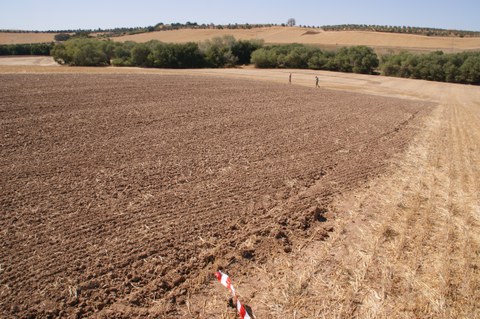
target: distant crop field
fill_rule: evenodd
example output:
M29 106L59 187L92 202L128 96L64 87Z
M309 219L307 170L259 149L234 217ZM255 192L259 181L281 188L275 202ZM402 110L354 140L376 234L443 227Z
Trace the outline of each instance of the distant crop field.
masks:
M261 262L275 259L277 253L289 253L296 238L314 235L313 229L320 229L325 239L331 231L329 204L334 196L362 185L368 178L382 173L390 157L405 149L416 131L415 126L432 108L428 103L289 85L218 77L148 74L4 74L0 75L1 175L0 259L1 263L0 313L4 317L62 317L77 316L120 317L177 316L190 295L207 284L213 271L219 266L240 270L243 263L251 259ZM318 212L327 214L320 219Z
M198 42L207 40L217 36L232 35L238 39L262 39L268 44L305 43L329 49L333 49L344 46L364 45L372 47L381 52L386 52L390 50L398 51L403 49L418 52L425 52L439 50L447 52L455 52L467 50L480 50L480 38L440 37L434 37L415 35L360 31L323 31L319 29L314 29L295 27L269 27L267 28L237 29L185 29L170 31L161 31L111 38L116 41L125 41L146 42L153 39L165 42L182 43L193 41Z
M40 43L53 42L54 40L55 33L24 33L4 32L0 32L0 44L17 44L36 43Z
M201 42L218 36L231 35L238 39L248 40L253 39L263 39L266 44L277 44L300 43L314 45L329 50L334 50L346 46L365 45L373 48L380 53L405 50L416 52L428 52L438 50L446 52L456 52L470 50L480 50L480 37L472 38L424 36L419 35L362 31L324 31L320 29L315 29L299 27L266 27L262 28L242 29L184 29L143 33L111 38L115 41L124 41L145 42L153 40L172 43ZM42 43L54 41L55 33L18 33L0 32L0 44ZM92 32L92 37L98 34Z

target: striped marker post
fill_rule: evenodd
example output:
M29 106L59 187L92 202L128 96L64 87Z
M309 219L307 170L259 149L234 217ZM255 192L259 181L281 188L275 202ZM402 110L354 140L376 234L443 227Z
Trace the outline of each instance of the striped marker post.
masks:
M247 312L245 308L241 303L236 295L235 290L228 275L220 271L215 272L215 276L220 283L228 289L229 289L232 295L232 297L236 299L236 305L237 311L241 319L252 319L248 313Z

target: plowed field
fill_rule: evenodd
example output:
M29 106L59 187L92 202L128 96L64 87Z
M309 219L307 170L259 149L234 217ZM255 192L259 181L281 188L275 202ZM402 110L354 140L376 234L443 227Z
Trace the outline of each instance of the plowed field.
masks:
M405 150L422 119L433 107L429 103L265 82L211 77L140 74L2 74L0 79L0 315L5 318L26 317L152 317L181 316L177 309L188 307L189 297L211 281L213 272L219 267L236 272L270 261L277 254L289 254L298 238L323 241L332 231L330 204L334 196L354 189L371 177L381 174L393 155Z

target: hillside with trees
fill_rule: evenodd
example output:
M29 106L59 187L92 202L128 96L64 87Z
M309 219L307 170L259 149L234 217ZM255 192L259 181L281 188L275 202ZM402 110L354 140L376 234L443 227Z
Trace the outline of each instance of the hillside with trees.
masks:
M286 23L276 24L272 23L258 24L240 24L236 23L232 24L217 24L211 23L207 24L187 21L186 23L166 23L160 22L150 26L136 27L100 28L94 29L76 29L54 30L43 31L33 30L13 30L5 29L0 32L21 33L75 33L79 32L96 33L101 37L111 37L159 31L167 31L185 29L246 29L272 27L280 26L287 27L297 26L297 21L293 18L289 18ZM423 35L427 36L456 37L480 37L480 31L475 31L423 27L403 26L376 25L358 24L326 25L306 25L298 24L301 27L321 29L325 31L366 31Z
M342 25L326 25L320 27L325 31L362 31L385 32L389 33L412 34L428 36L455 37L480 37L480 32L475 31L455 30L451 30L435 28L422 27L400 26L374 25L345 24L344 24Z

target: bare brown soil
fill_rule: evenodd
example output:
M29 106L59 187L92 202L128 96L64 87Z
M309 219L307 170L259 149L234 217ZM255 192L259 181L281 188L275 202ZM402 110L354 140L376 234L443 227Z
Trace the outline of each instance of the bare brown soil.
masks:
M391 157L405 150L425 115L433 108L429 103L247 80L236 80L220 77L150 74L2 74L0 85L1 142L0 173L0 208L0 312L3 317L110 317L114 318L200 316L208 310L190 307L207 295L215 270L221 266L239 282L279 258L286 258L299 251L298 246L309 242L322 243L336 232L334 198L351 192L371 178L385 172Z

